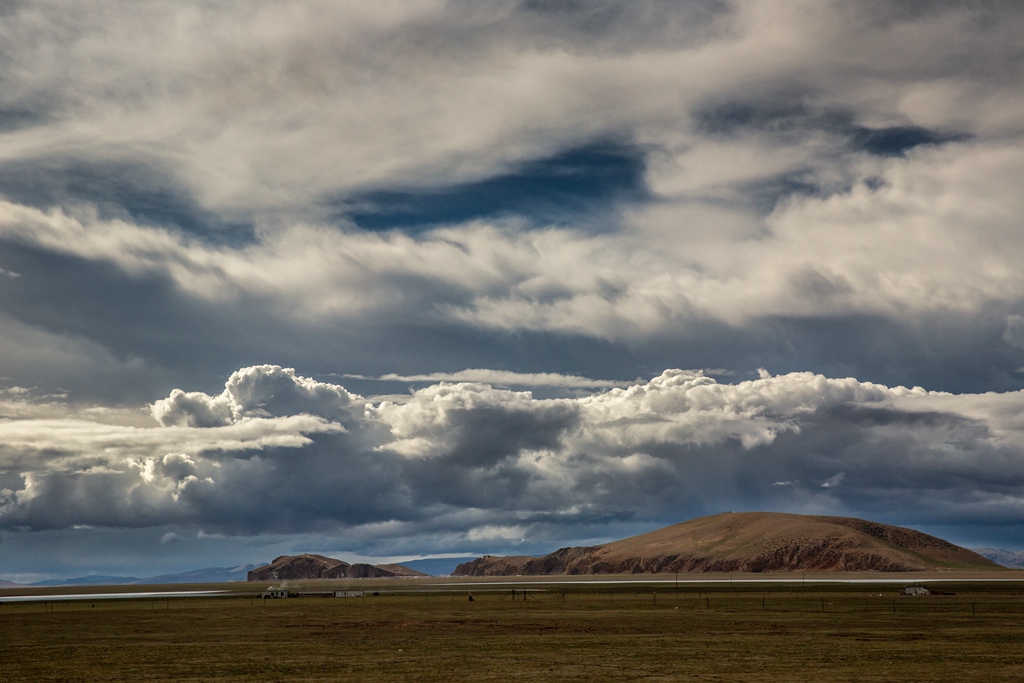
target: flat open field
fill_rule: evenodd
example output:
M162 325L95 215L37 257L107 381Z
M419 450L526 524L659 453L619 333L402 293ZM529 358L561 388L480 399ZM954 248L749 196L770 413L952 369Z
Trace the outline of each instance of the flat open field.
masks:
M475 600L469 602L466 585L408 582L373 582L380 595L360 598L290 598L261 602L243 594L230 597L15 603L0 604L0 681L470 681L527 680L632 681L722 680L735 681L1019 681L1024 670L1024 582L927 584L933 590L956 595L898 597L895 585L680 584L677 593L672 584L519 584L514 599L508 586L482 583L471 586ZM350 589L372 585L349 582Z

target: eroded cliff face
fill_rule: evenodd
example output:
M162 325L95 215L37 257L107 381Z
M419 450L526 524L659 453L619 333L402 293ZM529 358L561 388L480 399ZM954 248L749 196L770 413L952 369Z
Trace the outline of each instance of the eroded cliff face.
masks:
M908 549L931 548L959 551L966 550L943 539L936 537L911 529L852 518L832 517L819 517L818 519L827 520L835 524L851 528L895 546Z
M339 561L317 555L306 554L297 556L282 556L277 558L269 565L250 570L247 575L247 581L286 580L297 580L309 578L318 578L335 567Z
M803 516L777 513L723 513L600 546L563 548L543 557L504 557L486 556L458 566L453 574L465 576L636 574L687 572L746 572L750 573L800 571L828 572L843 571L905 572L938 569L994 569L996 565L983 557L946 541L914 530L852 518Z

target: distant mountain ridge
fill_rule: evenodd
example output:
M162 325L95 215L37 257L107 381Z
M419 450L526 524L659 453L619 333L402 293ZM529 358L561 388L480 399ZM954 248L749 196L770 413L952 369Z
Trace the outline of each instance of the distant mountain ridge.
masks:
M0 589L30 586L47 587L74 586L174 584L238 582L248 580L249 572L269 565L247 564L233 567L219 568L207 568L143 578L130 576L110 575L92 575L61 579L53 579L26 584L8 581L0 579ZM396 565L387 564L377 565L349 565L339 560L326 559L353 567L351 579L360 573L363 566L371 566L388 573L389 576L418 576L442 574L449 574L459 562L473 558L469 556L462 558L436 558L413 560L406 564ZM425 569L427 574L418 570ZM379 570L376 575L383 575Z
M313 579L379 578L426 576L425 574L397 564L374 565L361 563L350 564L341 560L320 555L304 554L293 556L283 556L276 558L271 564L249 571L247 577L248 581L308 580Z
M1024 551L1010 551L1001 549L989 548L974 548L973 551L981 555L1006 568L1024 569Z
M758 512L750 513L726 513L695 519L645 534L597 546L563 548L542 557L501 557L485 556L458 566L452 575L467 576L622 574L685 572L717 572L858 571L897 572L962 569L989 570L1000 568L995 562L969 550L915 530L852 518L796 515L782 513Z
M240 566L225 568L206 568L173 574L167 574L143 578L123 576L91 575L65 579L55 579L37 582L27 585L44 587L69 586L124 585L177 584L202 583L216 583L238 581L245 581L249 571L261 565L246 564Z

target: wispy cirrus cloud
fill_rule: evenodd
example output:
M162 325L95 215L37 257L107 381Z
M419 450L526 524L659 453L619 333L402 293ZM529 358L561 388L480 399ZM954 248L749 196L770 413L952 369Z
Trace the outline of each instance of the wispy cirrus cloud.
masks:
M554 387L592 389L627 386L629 382L612 380L594 379L579 376L556 373L522 373L509 371L485 369L466 369L451 373L431 373L415 375L402 375L390 373L375 377L368 377L357 375L345 375L357 379L372 379L391 382L476 382L499 386Z

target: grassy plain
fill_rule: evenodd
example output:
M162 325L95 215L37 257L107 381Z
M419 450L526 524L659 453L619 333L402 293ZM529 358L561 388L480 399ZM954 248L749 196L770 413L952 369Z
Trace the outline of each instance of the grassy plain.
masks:
M608 681L1020 681L1024 665L1024 583L928 584L932 589L955 594L900 598L894 586L690 585L680 582L679 588L638 584L531 587L526 601L518 587L515 602L505 586L473 585L474 602L468 600L466 588L434 583L432 592L407 592L408 583L379 587L381 594L363 599L299 598L261 602L244 595L220 598L0 604L0 681L35 683L46 681L488 681L525 680Z

